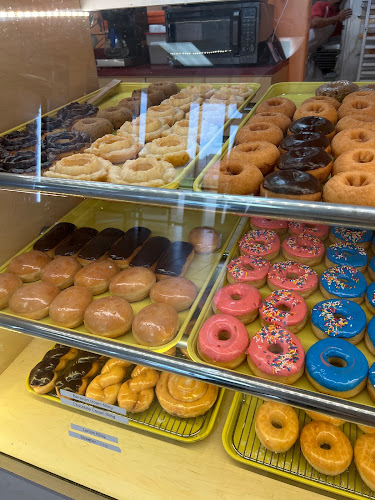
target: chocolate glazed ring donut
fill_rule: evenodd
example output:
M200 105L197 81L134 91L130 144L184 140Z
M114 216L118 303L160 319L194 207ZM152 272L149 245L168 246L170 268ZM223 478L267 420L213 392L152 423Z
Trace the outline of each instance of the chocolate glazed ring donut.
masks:
M40 130L41 134L51 133L55 130L63 128L64 124L63 120L59 118L49 116L41 117L40 124ZM26 129L30 134L34 134L39 133L38 124L36 120L26 125Z
M99 108L88 103L83 103L81 104L77 102L74 102L66 106L65 106L57 112L57 118L61 119L65 122L70 126L76 121L88 117L93 116L97 113Z
M304 147L318 147L325 150L329 155L331 151L330 142L327 137L316 132L301 132L303 133L294 134L286 137L280 142L279 149L282 154L293 149Z
M10 155L0 160L0 172L14 173L19 174L31 173L36 172L37 166L39 164L36 152L32 151L19 151L13 155ZM42 171L50 167L57 159L57 155L52 152L41 151L40 168Z
M261 196L275 198L285 198L312 201L321 201L322 189L320 182L313 176L306 172L295 170L286 170L274 172L266 176L260 190Z
M83 132L76 132L61 132L50 134L46 136L42 143L42 149L55 154L56 155L64 155L67 153L69 154L74 152L77 153L87 147L90 143L90 139L89 135Z
M335 133L335 127L332 122L323 117L317 116L307 116L299 119L293 122L289 128L288 135L291 135L299 133L308 132L308 133L315 132L326 136L330 140L332 139Z
M283 170L281 171L292 170L305 171L316 178L321 182L324 182L328 177L332 169L332 158L323 150L317 147L301 147L289 151L282 156L276 170Z
M36 135L32 134L29 131L25 130L23 131L16 131L12 132L0 137L0 146L9 151L18 151L33 146L37 143L37 139Z

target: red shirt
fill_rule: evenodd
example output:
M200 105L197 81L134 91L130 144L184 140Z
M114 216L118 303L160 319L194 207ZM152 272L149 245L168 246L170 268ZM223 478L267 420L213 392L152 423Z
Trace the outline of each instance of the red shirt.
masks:
M339 10L334 8L331 4L326 1L319 1L312 6L311 15L311 19L316 18L327 18L332 17L338 14ZM340 35L343 28L343 23L337 22L334 31L331 36L335 36Z

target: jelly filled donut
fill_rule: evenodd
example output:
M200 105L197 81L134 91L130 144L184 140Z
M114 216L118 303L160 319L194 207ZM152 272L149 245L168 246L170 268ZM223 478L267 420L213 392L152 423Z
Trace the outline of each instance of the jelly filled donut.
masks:
M375 402L375 363L373 363L370 368L369 371L367 385L368 392L372 400Z
M48 314L50 305L59 293L60 291L56 286L41 282L37 282L35 283L30 283L16 289L9 299L9 308L12 313L26 318L35 320L45 318Z
M375 314L375 283L371 283L366 290L365 301L367 308L374 316Z
M279 146L279 151L283 154L294 149L298 149L302 147L317 147L324 150L329 154L331 152L330 141L325 136L320 134L316 132L300 132L300 133L291 135L284 138L281 142Z
M179 328L179 322L178 315L175 309L168 304L160 303L153 303L140 310L133 321L132 329L134 337L139 344L153 347L156 346L160 346L171 342L175 337Z
M315 304L311 312L311 317L312 329L318 339L322 339L330 337L342 338L355 345L359 343L363 338L367 322L366 316L362 308L357 304L349 300L335 299L330 299Z
M260 293L255 287L244 283L234 283L226 286L217 291L214 296L213 299L212 307L215 314L228 314L235 317L243 323L246 324L250 323L255 320L258 315L258 311L262 301Z
M253 336L250 342L247 354L247 361L252 372L256 375L263 378L287 384L292 384L298 380L303 374L305 357L304 350L300 341L294 334L285 329L272 325L264 327Z
M261 217L254 217L256 216L250 218L250 225L252 229L261 229L272 230L276 232L279 236L286 233L288 226L288 222L286 221L276 219L272 219Z
M46 253L37 250L33 250L19 255L13 258L8 265L7 272L13 273L19 276L23 282L31 282L39 280L43 269L51 260Z
M211 317L203 324L200 330L198 340L198 351L201 359L209 363L226 368L234 369L240 365L246 357L246 352L249 342L249 336L245 326L237 319L233 316L226 314L219 314Z
M255 430L258 438L264 447L275 453L285 453L294 445L299 435L299 423L297 415L295 411L292 407L276 402L264 402L258 411L255 422Z
M160 281L153 285L150 291L150 298L153 302L166 304L174 308L178 312L188 309L193 303L198 293L198 290L195 284L191 281L182 277L171 277Z
M363 353L353 345L345 340L338 338L325 338L312 345L306 354L306 375L312 385L322 393L345 398L351 398L360 393L366 385L367 377L369 369L367 360Z
M316 224L301 222L289 221L288 224L289 233L292 235L299 235L302 233L310 235L318 238L323 241L328 237L329 231L329 226L320 224Z
M273 264L267 275L267 284L271 290L278 290L282 289L297 292L301 297L306 298L313 294L316 290L318 286L318 275L312 268L294 261L284 261Z
M278 255L280 248L280 241L276 232L268 230L253 230L243 236L239 243L239 248L242 255L253 256L259 256L268 260L272 260Z
M321 182L325 182L331 172L333 164L332 161L332 157L322 149L317 147L301 147L291 150L282 155L280 161L277 166L276 170L294 170L303 171L317 178Z
M322 196L322 188L320 182L313 176L306 172L297 170L280 170L267 175L260 187L260 195L265 197L274 198L279 198L294 199L310 201L320 201Z
M360 271L365 272L367 265L367 252L363 247L357 246L352 243L337 243L329 246L326 250L325 265L328 267L347 265L354 267Z
M321 116L305 116L293 122L289 128L288 133L289 135L296 134L303 132L316 132L322 135L325 135L331 141L335 133L335 129L334 124L325 118Z
M349 299L360 304L364 299L364 295L366 291L367 285L366 279L362 273L353 267L345 265L343 266L332 267L323 272L320 278L320 290L324 297L328 299L337 298Z
M262 326L273 325L284 328L293 333L299 332L304 326L307 320L307 307L303 298L296 293L286 290L275 290L272 294L265 298L259 310L260 320Z
M269 261L260 257L254 256L239 256L232 260L227 267L227 279L229 283L244 283L249 284L257 288L261 288L265 285L268 271L270 267Z
M0 276L0 310L8 306L8 303L11 296L17 289L21 287L22 283L21 279L17 275L13 273L2 273Z
M375 491L375 475L373 461L374 463L375 445L375 434L364 434L359 437L355 443L354 448L354 455L356 467L363 481L371 490Z
M370 230L364 229L358 229L347 227L332 226L329 238L333 243L337 243L341 242L350 243L361 246L366 249L370 247L371 241L374 233Z
M294 260L310 266L315 266L321 263L323 259L325 250L324 245L319 238L303 233L299 234L301 235L288 237L282 244L282 251L286 260Z
M128 301L119 297L103 297L91 303L87 308L84 314L84 322L85 326L89 332L95 335L111 338L116 338L123 335L130 330L133 318L133 311L131 306Z

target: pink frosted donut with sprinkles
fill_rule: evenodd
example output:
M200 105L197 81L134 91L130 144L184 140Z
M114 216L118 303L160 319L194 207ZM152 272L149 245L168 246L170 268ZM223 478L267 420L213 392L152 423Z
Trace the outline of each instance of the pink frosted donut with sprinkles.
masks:
M253 230L243 236L239 243L239 247L241 255L254 256L259 256L265 259L270 260L274 259L279 254L280 248L280 240L276 232L271 230Z
M273 264L268 273L267 278L267 284L271 290L277 290L284 289L296 292L305 299L315 292L318 286L318 275L313 269L308 266L292 261L284 261Z
M288 227L288 223L285 221L260 217L250 217L250 224L253 229L262 229L271 230L275 231L278 235L286 234Z
M317 237L318 238L323 241L327 238L329 233L329 229L330 229L328 225L314 224L307 223L303 222L290 221L288 224L288 230L291 235L299 235L302 233Z
M301 296L294 292L286 290L276 290L265 299L259 310L260 320L263 327L272 324L276 326L285 328L294 334L298 332L305 326L307 319L307 307L305 301Z
M268 272L270 267L270 262L260 257L252 256L239 256L232 260L227 267L227 279L229 283L245 283L260 288L264 286L266 282Z
M228 314L235 317L244 324L248 324L255 320L258 315L258 311L262 301L261 295L258 289L251 285L240 283L236 283L225 286L217 291L214 296L213 299L212 307L215 314Z
M305 355L304 350L300 341L294 334L287 330L271 324L270 326L264 327L252 337L247 353L247 361L252 372L257 376L271 380L287 384L293 384L303 375Z
M315 266L320 264L324 258L325 249L324 245L319 238L303 233L297 236L291 236L285 240L282 245L282 251L286 260L293 260L309 266Z
M356 245L360 246L366 249L370 247L371 241L374 233L370 230L364 229L358 229L347 227L332 226L329 238L332 243L352 243Z

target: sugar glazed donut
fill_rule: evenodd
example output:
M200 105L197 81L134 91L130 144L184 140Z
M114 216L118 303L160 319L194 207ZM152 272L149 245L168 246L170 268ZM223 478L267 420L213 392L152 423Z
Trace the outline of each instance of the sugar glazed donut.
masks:
M93 297L91 293L87 288L78 286L72 286L62 291L52 302L49 309L49 315L53 324L65 328L75 328L79 326L83 323L85 310L93 302Z
M276 232L267 230L253 230L243 236L239 242L239 247L241 255L254 256L259 256L268 260L271 260L277 257L280 249L280 241Z
M257 413L255 421L255 430L258 438L264 447L275 453L285 453L294 445L299 435L299 423L297 415L295 411L292 407L276 402L264 402Z
M305 412L312 420L317 421L327 422L333 425L340 426L344 424L345 420L339 418L333 417L313 411L305 410Z
M286 115L291 119L296 111L296 106L293 101L286 98L280 97L276 97L265 100L257 106L256 110L256 114L266 112L275 112L282 113Z
M244 283L233 283L235 284L230 284L218 290L213 297L212 307L215 314L228 314L235 317L243 323L248 324L255 320L258 315L258 311L262 301L260 293L255 287Z
M333 175L335 175L345 171L360 172L364 171L375 175L375 148L364 148L362 149L356 149L345 152L338 157L335 161L333 165Z
M13 258L8 265L7 272L16 274L24 282L31 282L39 280L41 276L41 272L46 265L51 262L51 260L46 253L37 250L33 250L19 255Z
M323 188L323 201L331 203L352 204L364 206L375 206L375 174L363 171L356 172L348 171L344 171L330 178Z
M41 271L41 280L47 283L57 286L61 289L64 289L72 285L73 285L74 279L75 274L81 269L81 265L73 258L68 256L62 256L58 257L47 264Z
M252 372L257 376L271 380L287 384L292 384L298 380L303 374L305 354L300 340L292 333L287 330L274 325L269 325L258 331L252 338L247 353L247 361Z
M287 290L297 292L301 297L306 298L313 294L316 290L318 286L318 275L312 268L294 261L285 261L281 262L276 262L269 271L267 277L267 284L271 290Z
M363 274L354 267L345 265L341 266L332 267L323 272L320 278L320 290L324 297L328 299L335 298L339 298L348 299L358 303L362 303L364 299L364 295L367 287L366 279Z
M332 140L331 147L333 156L336 158L345 152L355 149L371 148L375 148L375 130L369 130L363 127L363 128L352 128L343 130L335 135L335 136Z
M354 448L354 455L356 467L363 481L371 490L375 491L375 475L373 463L373 459L375 451L375 434L364 434L359 437L355 443Z
M236 137L236 144L258 141L265 141L273 144L278 146L283 138L283 132L278 126L273 124L269 122L257 122L255 123L249 123L245 125L237 132Z
M142 267L130 267L123 270L112 278L109 284L109 290L112 295L120 297L130 302L140 301L147 298L152 287L156 282L155 274L149 269Z
M338 120L338 114L336 110L332 105L324 101L318 102L315 101L302 104L296 111L293 116L293 120L297 120L304 117L309 116L320 116L326 119L334 124L336 124Z
M234 258L228 265L227 268L227 279L229 283L246 283L258 288L265 286L268 271L270 267L269 261L260 257L254 256L243 256L245 255Z
M306 233L302 233L296 236L291 236L285 240L282 245L282 251L286 260L293 260L311 266L315 266L321 263L323 259L325 251L324 245L319 238L310 235Z

